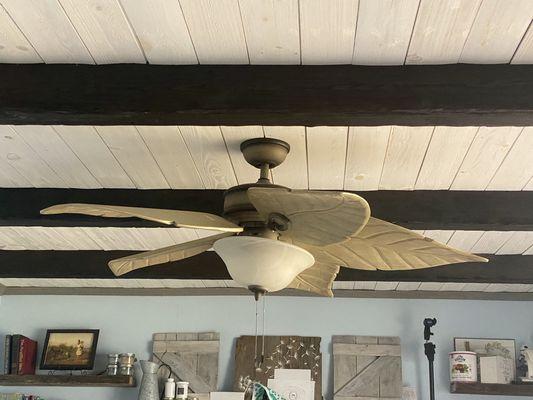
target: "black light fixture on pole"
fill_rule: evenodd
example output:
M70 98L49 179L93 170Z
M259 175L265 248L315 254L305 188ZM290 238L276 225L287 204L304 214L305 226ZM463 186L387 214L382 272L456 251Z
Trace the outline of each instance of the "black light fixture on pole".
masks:
M429 371L430 393L430 400L435 400L434 375L434 364L435 348L436 348L435 344L429 341L432 334L431 327L435 326L437 322L436 318L425 318L423 322L424 328L424 338L425 342L424 344L425 354L428 360L429 364Z

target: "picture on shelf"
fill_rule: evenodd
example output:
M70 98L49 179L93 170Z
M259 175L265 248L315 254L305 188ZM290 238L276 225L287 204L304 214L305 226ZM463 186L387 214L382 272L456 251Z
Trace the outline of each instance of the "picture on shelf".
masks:
M93 368L99 332L99 330L79 329L55 329L47 331L41 360L40 369L47 370L89 370Z
M476 353L477 357L494 356L500 356L511 361L512 369L512 374L511 378L515 380L516 372L516 354L515 339L483 338L454 338L454 343L455 351L471 351Z

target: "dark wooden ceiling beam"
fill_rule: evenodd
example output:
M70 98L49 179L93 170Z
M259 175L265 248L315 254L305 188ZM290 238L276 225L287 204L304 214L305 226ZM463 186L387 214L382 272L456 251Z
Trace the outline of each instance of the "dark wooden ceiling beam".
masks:
M373 216L413 229L426 230L533 230L533 191L493 192L483 191L374 191L372 192L357 192L370 203ZM55 204L75 202L203 211L218 214L222 214L223 190L152 190L116 189L0 189L0 226L81 226L150 227L161 226L152 222L135 219L120 219L102 218L74 215L40 215L39 210Z
M469 282L492 283L518 283L533 284L533 256L513 255L487 255L490 263L465 263L433 268L409 271L370 271L342 268L336 280L345 281L394 281L417 282ZM0 251L0 278L66 278L89 279L111 279L115 277L108 268L107 261L135 253L130 251ZM210 251L181 261L138 270L124 276L122 278L145 279L231 279L225 265L215 252Z
M0 124L128 125L133 124L156 125L180 124L191 125L386 125L390 124L414 126L426 125L477 126L533 125L533 66L527 65L368 66L185 66L121 65L24 65L0 64Z

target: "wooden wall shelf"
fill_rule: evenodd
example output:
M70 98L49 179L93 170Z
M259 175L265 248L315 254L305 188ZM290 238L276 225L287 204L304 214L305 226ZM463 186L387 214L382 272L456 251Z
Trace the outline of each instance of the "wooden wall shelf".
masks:
M462 394L497 395L502 396L533 396L533 384L497 384L475 383L451 383L450 390L451 393Z
M135 387L136 383L133 376L84 375L0 375L0 386L68 386L91 387Z

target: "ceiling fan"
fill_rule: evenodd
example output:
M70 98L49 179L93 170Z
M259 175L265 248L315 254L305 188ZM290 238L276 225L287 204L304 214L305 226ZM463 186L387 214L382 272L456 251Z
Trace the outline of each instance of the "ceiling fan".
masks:
M325 296L332 296L332 284L341 267L370 270L404 270L433 267L461 262L487 262L487 259L451 248L402 227L371 217L369 204L361 197L351 193L335 191L294 190L270 183L270 170L283 162L291 149L288 143L274 138L256 138L242 142L240 148L247 162L260 170L260 177L257 182L235 186L225 191L223 216L206 213L189 211L86 204L59 204L42 210L41 214L54 214L73 213L104 217L123 218L134 217L180 227L221 231L217 235L109 261L109 266L115 275L119 276L137 269L184 259L213 248L225 263L232 278L255 293L256 298L263 293L277 291L287 287L313 292Z

